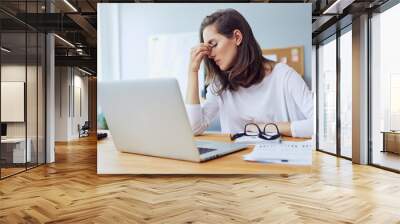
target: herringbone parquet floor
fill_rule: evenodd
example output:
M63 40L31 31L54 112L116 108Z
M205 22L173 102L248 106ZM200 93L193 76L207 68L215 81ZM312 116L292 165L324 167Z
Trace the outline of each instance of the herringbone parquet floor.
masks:
M66 144L58 144L56 152L57 163L40 167L7 179L0 181L0 223L211 223L383 223L400 223L400 175L367 166L352 165L349 161L318 153L315 163L315 170L311 174L255 176L241 175L213 176L96 176L96 142L92 138Z

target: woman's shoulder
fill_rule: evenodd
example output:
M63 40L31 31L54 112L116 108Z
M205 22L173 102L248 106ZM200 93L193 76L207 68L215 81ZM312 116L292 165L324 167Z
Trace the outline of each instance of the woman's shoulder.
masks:
M291 73L296 71L291 67L285 63L279 62L277 63L276 63L274 67L273 72L282 73Z
M287 81L289 80L287 79L295 78L298 76L300 76L293 68L288 65L284 63L276 63L272 72L272 75L278 79L278 80Z
M293 68L286 64L280 63L281 69L281 75L280 73L281 78L281 82L285 90L286 91L293 94L297 94L302 92L309 88L306 83L303 77Z

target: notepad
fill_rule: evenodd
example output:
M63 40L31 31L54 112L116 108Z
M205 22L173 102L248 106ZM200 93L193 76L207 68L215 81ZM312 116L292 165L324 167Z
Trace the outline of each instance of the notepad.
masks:
M284 164L305 165L312 165L312 157L313 145L312 141L293 142L291 141L283 141L280 143L270 143L256 144L253 150L250 154L244 155L244 160L249 161L269 163L280 163Z

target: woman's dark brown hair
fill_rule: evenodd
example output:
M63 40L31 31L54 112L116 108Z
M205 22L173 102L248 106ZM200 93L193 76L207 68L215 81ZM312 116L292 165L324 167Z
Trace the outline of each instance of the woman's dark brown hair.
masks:
M206 76L207 84L217 81L219 84L213 91L219 95L226 90L236 91L241 87L247 88L262 81L265 76L264 62L271 62L262 56L262 51L253 34L251 27L243 16L237 11L233 9L225 9L214 12L210 15L205 17L200 26L200 41L204 43L203 32L207 26L214 25L218 33L219 33L228 38L232 38L234 30L239 29L243 36L241 44L238 47L238 52L232 67L227 70L229 71L221 71L214 61L206 57L204 60L207 75Z

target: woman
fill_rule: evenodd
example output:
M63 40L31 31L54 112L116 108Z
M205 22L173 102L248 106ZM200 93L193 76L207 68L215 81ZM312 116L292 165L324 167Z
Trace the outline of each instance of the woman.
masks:
M191 125L195 135L201 134L219 113L222 133L235 133L242 132L247 123L257 123L261 129L268 123L275 123L282 135L297 137L311 137L313 133L313 98L311 93L302 78L295 70L283 63L278 63L265 59L248 23L240 13L233 9L226 9L215 12L204 19L200 28L200 44L192 49L188 78L188 86L186 100L186 105ZM206 80L209 85L207 89L206 101L201 106L199 98L198 73L200 65L203 60L206 68Z

